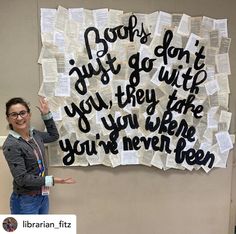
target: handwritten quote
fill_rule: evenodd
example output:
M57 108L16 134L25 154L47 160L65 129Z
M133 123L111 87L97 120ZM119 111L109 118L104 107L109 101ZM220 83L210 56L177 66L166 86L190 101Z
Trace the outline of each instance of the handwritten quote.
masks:
M206 131L210 108L218 106L208 102L201 96L203 92L207 98L205 85L209 79L209 66L206 62L208 50L207 43L203 43L200 37L191 40L192 48L176 43L176 31L172 28L164 28L157 43L153 42L154 35L148 30L143 22L139 22L136 14L130 15L126 24L121 24L114 27L106 27L102 30L93 26L85 28L83 35L84 50L82 57L87 54L86 63L81 62L81 56L67 56L65 64L68 68L67 80L71 80L69 83L74 92L67 97L67 101L60 104L66 120L77 124L65 134L61 134L61 138L58 143L58 147L63 154L62 161L65 166L74 165L79 158L90 164L102 164L106 158L106 165L116 166L120 164L142 164L151 166L154 158L167 161L170 156L177 168L183 169L183 165L198 168L202 166L210 170L219 159L218 152L212 148L204 148L201 144L199 126L206 126ZM118 42L122 44L135 45L139 44L139 47L132 46L125 60L120 59L120 55L113 48ZM60 129L64 122L62 118L57 123ZM132 157L131 161L125 161L125 157ZM220 129L214 129L215 133L220 132ZM113 158L120 162L114 163ZM56 98L54 93L51 98Z

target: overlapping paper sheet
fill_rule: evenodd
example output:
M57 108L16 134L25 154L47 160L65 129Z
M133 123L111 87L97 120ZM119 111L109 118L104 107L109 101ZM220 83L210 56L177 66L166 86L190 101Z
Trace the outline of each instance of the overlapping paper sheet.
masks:
M204 16L194 17L184 14L172 14L161 11L157 11L150 14L128 13L119 10L107 9L90 10L81 8L65 9L59 5L58 9L41 9L41 33L42 47L38 62L41 66L43 75L39 95L47 97L60 135L59 141L50 145L50 166L62 165L81 166L96 165L100 164L113 167L124 165L140 164L155 167L166 170L170 168L192 170L202 168L207 172L216 167L226 168L229 151L233 148L234 136L229 133L230 124L232 116L228 109L230 89L229 84L230 67L229 56L230 40L227 29L227 19L215 19Z

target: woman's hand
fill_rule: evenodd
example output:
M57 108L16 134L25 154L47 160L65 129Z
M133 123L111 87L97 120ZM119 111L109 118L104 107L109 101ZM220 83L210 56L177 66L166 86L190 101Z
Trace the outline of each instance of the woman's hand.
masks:
M41 105L36 107L40 110L40 111L42 115L48 114L50 110L49 107L48 102L45 97L40 96L39 99L39 104Z
M64 178L54 177L54 184L57 184L55 183L60 184L73 184L77 182L72 178Z

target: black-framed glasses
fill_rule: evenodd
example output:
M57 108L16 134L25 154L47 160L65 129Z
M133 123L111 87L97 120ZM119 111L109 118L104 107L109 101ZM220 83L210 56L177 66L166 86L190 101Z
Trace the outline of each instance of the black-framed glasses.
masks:
M13 119L17 119L19 115L23 118L27 117L28 115L28 111L24 110L22 111L18 112L20 113L15 112L9 113L8 116L9 117Z

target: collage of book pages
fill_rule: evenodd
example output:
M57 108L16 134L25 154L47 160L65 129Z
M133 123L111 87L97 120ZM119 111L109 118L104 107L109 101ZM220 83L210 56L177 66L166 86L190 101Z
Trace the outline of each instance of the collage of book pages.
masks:
M229 109L229 96L230 92L229 81L231 73L229 57L229 53L231 40L228 35L227 19L215 19L205 16L190 16L186 14L169 13L158 10L152 13L145 14L112 9L104 9L65 8L60 5L57 9L41 8L40 17L40 26L42 47L38 61L41 71L41 84L38 94L47 98L60 135L58 142L48 145L50 166L84 166L102 165L112 167L123 165L143 165L160 169L167 170L172 168L191 171L201 169L208 173L213 168L226 168L228 159L236 137L229 133L232 114Z

